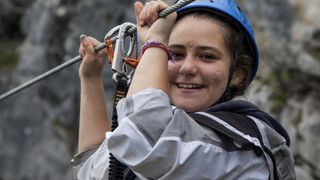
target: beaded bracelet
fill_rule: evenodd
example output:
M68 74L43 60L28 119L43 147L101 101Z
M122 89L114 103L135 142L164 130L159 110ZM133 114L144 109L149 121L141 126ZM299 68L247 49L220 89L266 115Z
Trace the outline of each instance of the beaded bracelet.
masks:
M168 60L173 60L173 58L171 50L168 48L167 47L167 46L162 43L158 41L149 41L145 42L141 49L141 57L144 54L145 50L151 47L155 47L163 49L167 54L168 56Z

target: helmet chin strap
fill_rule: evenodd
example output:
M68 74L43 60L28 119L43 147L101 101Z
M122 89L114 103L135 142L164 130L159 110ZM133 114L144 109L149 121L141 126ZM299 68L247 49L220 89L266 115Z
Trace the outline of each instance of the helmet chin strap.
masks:
M242 31L240 29L239 35L239 39L237 43L237 45L234 52L232 54L232 64L231 64L229 76L227 84L224 92L220 98L215 104L215 105L218 104L225 102L226 102L232 99L232 96L231 83L234 73L236 69L236 61L238 61L239 56L241 48L240 48L243 42L244 36Z

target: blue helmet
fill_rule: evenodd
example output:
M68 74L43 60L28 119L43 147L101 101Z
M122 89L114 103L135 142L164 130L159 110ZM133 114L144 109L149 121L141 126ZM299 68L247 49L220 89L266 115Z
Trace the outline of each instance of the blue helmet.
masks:
M203 9L218 13L219 14L228 17L236 22L244 33L246 38L249 42L249 45L253 52L254 63L252 67L252 71L250 77L250 81L252 81L255 77L258 69L259 61L259 55L257 45L254 37L254 33L252 29L249 21L247 17L239 7L237 3L233 0L195 0L195 1L177 10L177 15L182 14L185 12L187 12L195 10L195 11Z

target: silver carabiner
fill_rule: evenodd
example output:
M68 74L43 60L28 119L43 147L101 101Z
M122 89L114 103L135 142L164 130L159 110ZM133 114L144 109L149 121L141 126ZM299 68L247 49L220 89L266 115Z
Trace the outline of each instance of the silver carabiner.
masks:
M127 33L127 31L131 28L136 26L135 24L128 22L122 24L117 26L108 32L108 33L105 37L105 41L110 38L117 33L118 33L114 48L113 60L112 61L111 65L111 69L115 72L113 76L113 80L117 83L118 76L125 77L128 85L130 84L135 68L128 64L125 60L127 58L131 58L134 53L134 49L137 48L137 39L136 34L132 33ZM128 50L126 51L125 45L127 36L130 36Z
M119 32L120 26L122 25L118 25L116 26L110 30L109 31L105 36L104 39L105 41L112 38L115 34L115 33Z

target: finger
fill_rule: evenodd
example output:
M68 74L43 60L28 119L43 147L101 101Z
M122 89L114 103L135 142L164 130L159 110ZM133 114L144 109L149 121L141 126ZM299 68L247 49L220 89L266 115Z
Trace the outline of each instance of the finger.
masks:
M88 36L88 37L83 38L81 41L83 47L85 51L85 53L94 55L95 53L96 55L96 52L94 48L96 47L94 46L98 46L100 43L99 41L92 37Z
M89 36L89 37L86 38L89 40L93 47L94 47L93 49L95 54L96 54L100 57L105 56L103 55L107 55L108 52L106 48L104 48L101 50L97 51L94 49L95 47L101 44L101 42L94 38Z
M94 38L90 36L87 37L87 38L93 46L97 46L97 45L101 44L101 42Z
M142 26L143 25L143 21L139 21L141 20L139 18L142 11L144 7L144 5L140 2L139 1L135 3L135 13L137 24L137 25Z
M169 7L169 5L164 2L160 0L158 0L156 1L160 3L156 4L158 5L153 8L155 8L154 11L157 12L157 16L159 19L159 13L163 10ZM174 12L170 14L165 17L166 18L172 19L176 19L177 14L178 13Z
M156 20L156 16L157 12L154 11L155 8L153 7L157 6L157 3L155 1L151 1L150 3L149 1L149 5L147 11L147 16L146 20L149 26L151 26Z
M151 2L147 2L146 5L147 9L146 10L146 20L148 25L151 26L153 23L154 22L153 17L154 12L152 12L153 8L151 8L155 5L155 1L149 1Z
M85 52L84 47L82 43L82 39L83 41L87 36L83 34L81 34L80 37L80 42L79 53L82 58L85 56Z
M94 49L92 44L87 36L83 35L81 35L80 38L80 42L82 47L84 51L84 52L88 53L92 52L90 53L94 52Z
M153 7L153 12L155 13L154 16L158 17L160 12L166 8L169 7L165 2L157 0L157 4L154 6Z
M85 52L83 46L81 45L79 49L79 54L82 59L85 55Z
M94 48L94 55L98 56L100 60L103 60L103 62L106 58L108 54L108 49L106 48L104 48L98 51L95 48L103 43L101 43L101 42L94 38L89 36L88 38Z
M81 39L81 44L83 48L82 52L80 53L84 55L83 57L85 62L91 62L95 61L96 58L97 60L97 55L94 49L94 46L92 42L91 37L86 37Z
M139 18L139 20L143 22L143 26L147 24L148 24L148 11L150 4L148 1L144 6L144 7L141 12Z
M152 8L152 17L153 21L156 21L159 17L159 13L161 12L162 8L160 8L161 6L161 1L157 1L157 2Z

